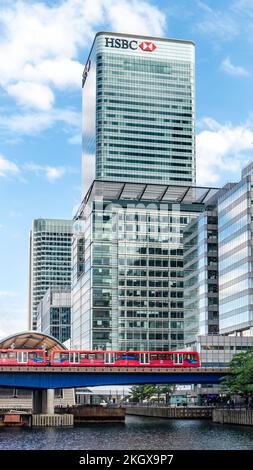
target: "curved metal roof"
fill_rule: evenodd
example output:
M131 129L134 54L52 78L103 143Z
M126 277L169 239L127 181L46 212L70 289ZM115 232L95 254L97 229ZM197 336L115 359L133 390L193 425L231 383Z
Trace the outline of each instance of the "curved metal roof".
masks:
M51 336L35 331L24 331L26 332L17 333L13 335L7 337L0 340L0 349L7 349L11 348L18 349L45 349L49 351L56 349L62 349L66 350L67 348L60 342L55 338Z

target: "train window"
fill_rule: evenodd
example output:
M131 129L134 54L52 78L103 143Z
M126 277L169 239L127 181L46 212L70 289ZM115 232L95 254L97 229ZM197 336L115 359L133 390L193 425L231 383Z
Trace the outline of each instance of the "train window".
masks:
M37 356L36 352L29 352L28 357L30 358L28 359L33 359L37 357Z
M86 353L81 353L80 356L80 360L88 359L89 357L90 356Z
M157 358L160 360L172 360L172 354L168 354L164 353L165 354L159 354Z
M194 354L190 354L190 353L188 354L184 354L184 360L188 360L192 361L197 360L196 357L196 355Z
M12 359L16 359L16 353L14 352L9 352L8 354L8 358Z
M68 353L60 353L60 356L61 360L68 360L69 358L69 357Z
M122 355L122 359L129 360L137 360L137 361L139 360L139 356L138 354L134 354L130 352L126 353L123 357Z
M8 353L6 352L1 352L1 358L6 359L8 357Z
M95 355L93 354L89 354L88 357L89 360L93 361L95 357Z
M98 360L102 360L102 362L104 358L104 354L102 353L95 353L95 359Z
M173 357L172 354L165 354L165 359L168 360L172 361Z
M54 356L54 360L59 360L60 358L60 353L55 353Z
M151 354L150 357L151 360L157 360L158 359L157 354Z

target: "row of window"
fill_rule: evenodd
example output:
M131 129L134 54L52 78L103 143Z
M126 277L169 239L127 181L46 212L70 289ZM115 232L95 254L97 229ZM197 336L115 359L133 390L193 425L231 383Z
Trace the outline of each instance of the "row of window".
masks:
M101 111L105 112L108 111L112 111L117 112L121 111L130 113L131 112L137 114L137 113L148 114L153 115L158 117L162 115L167 116L173 116L190 117L193 115L190 113L182 113L182 111L192 111L192 106L176 105L167 105L165 109L173 109L174 111L172 112L153 109L145 108L123 107L118 106L102 105L97 105L96 109L98 118L103 116L98 112ZM135 118L136 120L136 115Z
M159 115L155 117L146 116L146 111L145 109L143 112L145 116L138 116L138 121L145 121L145 124L139 124L142 126L146 126L146 122L156 122L161 124L174 122L192 124L193 122L191 113L180 114L175 111L167 113L168 115L179 118L180 116L180 120L175 120L171 119L163 118ZM104 110L97 113L98 120L102 118L111 118L119 120L123 120L126 124L130 119L134 120L132 125L136 127L136 116L131 114L125 114L121 115L119 108L115 108L115 114L109 113L104 113ZM125 111L131 113L133 109L126 109ZM188 118L187 121L182 120L182 118ZM138 111L141 112L143 110Z

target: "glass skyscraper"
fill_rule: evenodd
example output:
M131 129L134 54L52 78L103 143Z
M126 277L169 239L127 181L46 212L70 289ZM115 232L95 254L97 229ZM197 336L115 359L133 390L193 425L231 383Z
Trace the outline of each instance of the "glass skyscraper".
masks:
M138 36L125 34L100 32L96 36L83 73L83 196L87 192L94 179L179 184L195 184L195 45L190 41Z
M183 229L204 210L206 201L216 193L217 189L139 183L107 181L99 181L94 182L79 209L74 226L73 243L72 325L72 347L88 349L145 350L166 350L183 348L185 323L183 271Z
M60 286L62 287L71 286L71 252L72 232L73 220L43 219L35 219L30 234L30 249L29 272L29 320L28 318L29 329L37 330L37 308L39 303L42 299L46 291L49 287Z

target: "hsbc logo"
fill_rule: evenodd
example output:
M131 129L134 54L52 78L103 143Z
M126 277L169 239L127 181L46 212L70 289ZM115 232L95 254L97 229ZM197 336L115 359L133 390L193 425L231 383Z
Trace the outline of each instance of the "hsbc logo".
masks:
M155 50L157 46L153 43L149 41L144 41L146 42L142 42L139 46L143 51L151 52Z
M139 48L143 50L145 52L153 52L157 47L153 42L149 41L144 41L139 44L138 41L134 40L130 40L115 38L106 37L105 40L105 47L136 50Z

